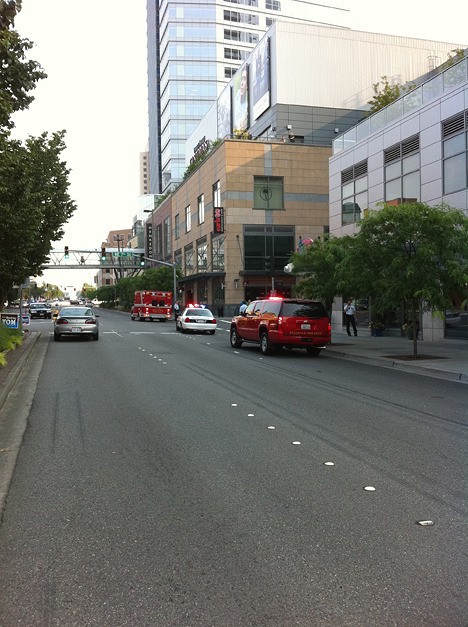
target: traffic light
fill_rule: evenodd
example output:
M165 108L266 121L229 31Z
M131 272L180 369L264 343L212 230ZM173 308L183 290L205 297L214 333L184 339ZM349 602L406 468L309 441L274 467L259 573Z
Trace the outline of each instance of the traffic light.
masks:
M69 257L69 247L67 246L65 246L64 251L64 255L65 259L68 259Z
M144 253L141 253L140 256L140 260L139 265L143 267L145 266L145 257Z
M271 270L271 257L266 257L265 260L265 270L268 272L272 271Z
M101 252L101 261L105 261L106 259L106 248L103 246L102 245Z

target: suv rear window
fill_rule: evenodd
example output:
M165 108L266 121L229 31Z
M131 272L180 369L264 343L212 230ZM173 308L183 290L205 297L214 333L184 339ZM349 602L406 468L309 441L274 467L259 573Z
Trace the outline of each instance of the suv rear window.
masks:
M281 315L285 317L299 317L318 318L329 317L323 305L319 302L312 302L308 303L300 302L290 302L284 301Z

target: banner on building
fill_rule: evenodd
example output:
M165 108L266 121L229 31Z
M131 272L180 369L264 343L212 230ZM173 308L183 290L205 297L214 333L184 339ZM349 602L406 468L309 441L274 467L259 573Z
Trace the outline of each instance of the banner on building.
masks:
M213 230L215 235L224 234L224 207L215 207L213 210Z

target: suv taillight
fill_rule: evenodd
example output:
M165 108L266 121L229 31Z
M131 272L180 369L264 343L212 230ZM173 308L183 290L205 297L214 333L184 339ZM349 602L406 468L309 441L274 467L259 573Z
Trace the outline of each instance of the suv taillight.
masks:
M277 320L277 327L279 330L282 326L283 320L282 316L279 316Z

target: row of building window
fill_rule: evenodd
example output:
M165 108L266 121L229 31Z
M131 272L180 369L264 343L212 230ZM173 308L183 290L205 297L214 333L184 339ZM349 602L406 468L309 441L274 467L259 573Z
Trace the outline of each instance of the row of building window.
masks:
M243 237L244 263L244 269L249 272L282 271L294 251L295 243L295 226L245 225ZM185 275L206 271L221 272L225 271L225 252L224 247L225 239L224 235L211 239L211 256L206 235L195 242L175 251L174 260L183 270ZM267 268L268 259L273 265Z
M245 60L250 53L250 51L236 49L228 48L224 48L224 57L225 59L236 60Z
M258 34L249 32L228 29L224 29L224 39L230 41L247 42L245 43L257 44L259 40Z
M242 13L235 11L224 10L224 20L237 23L245 23L255 25L259 25L259 18L257 15Z
M384 150L384 201L393 204L420 201L421 182L420 177L420 146L419 135L415 135ZM468 109L447 120L442 122L442 168L443 196L468 188ZM367 159L341 172L342 221L342 225L352 224L361 219L368 206L368 196Z

